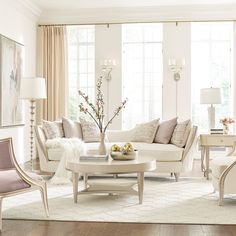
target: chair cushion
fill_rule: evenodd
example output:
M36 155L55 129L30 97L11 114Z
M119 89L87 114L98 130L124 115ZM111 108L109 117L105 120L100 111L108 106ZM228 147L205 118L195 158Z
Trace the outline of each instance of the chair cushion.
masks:
M0 193L12 192L14 191L23 189L28 188L31 186L24 181L23 181L18 174L15 169L11 170L8 170L0 171ZM33 173L27 173L26 171L26 174L35 180L41 180L43 179L39 176Z
M228 156L226 157L222 157L214 158L211 163L212 175L217 178L219 178L226 168L234 162L236 161L236 156Z

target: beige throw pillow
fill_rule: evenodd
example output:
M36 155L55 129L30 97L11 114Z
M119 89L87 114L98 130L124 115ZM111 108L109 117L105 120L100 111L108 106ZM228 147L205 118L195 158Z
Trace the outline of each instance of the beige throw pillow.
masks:
M83 138L84 142L99 142L100 140L100 134L99 129L95 123L90 121L88 121L82 118L80 118L80 121L82 129Z
M189 135L191 128L191 124L190 120L187 120L183 122L177 124L175 128L171 139L171 143L177 146L182 148L183 147L186 145L187 139Z
M42 123L43 129L45 133L47 139L61 138L64 137L64 133L63 129L62 122L58 121L49 121L43 120Z
M154 141L156 143L168 144L170 141L175 127L177 123L177 117L175 118L170 120L164 121L161 123L160 123L158 128L156 134Z
M64 130L65 134L65 137L68 138L78 138L82 140L83 136L82 138L82 130L80 122L76 121L73 121L67 118L63 117L62 120Z
M140 142L153 143L154 138L159 124L159 119L158 119L145 123L139 124L138 123L134 129L133 136L131 141L136 142Z

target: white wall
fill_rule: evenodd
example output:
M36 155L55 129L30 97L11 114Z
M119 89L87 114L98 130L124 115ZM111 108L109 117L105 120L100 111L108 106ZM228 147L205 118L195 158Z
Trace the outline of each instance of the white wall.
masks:
M17 1L7 0L0 0L0 34L1 34L23 44L24 46L24 55L23 76L35 76L36 56L36 18L24 7L20 5ZM26 115L25 126L10 128L0 128L0 138L12 137L13 138L15 153L19 162L26 161L30 159L29 152L29 116L26 114L30 114L28 110L29 109L25 109ZM27 108L28 104L26 102L25 107Z
M96 78L98 78L101 73L101 67L100 62L105 59L116 59L116 66L113 67L112 74L112 79L109 81L103 81L103 88L104 96L106 104L106 108L105 113L107 117L111 118L114 113L114 110L121 104L122 96L122 85L121 80L122 76L121 55L122 54L121 25L110 25L109 28L106 24L101 26L96 26L95 31L95 51L96 63L95 61L96 67ZM120 115L114 119L112 123L109 127L109 129L120 129L122 124L121 115Z
M166 23L163 26L163 114L162 119L169 119L175 117L176 115L182 120L191 118L191 50L191 30L190 23ZM95 39L96 72L96 79L100 75L101 71L100 61L104 59L116 59L117 64L112 71L112 79L110 82L104 81L104 86L103 90L106 104L109 104L109 118L113 113L114 109L119 105L122 99L122 68L121 64L122 52L122 25L119 24L115 25L110 25L109 28L105 25L100 26L96 26ZM171 58L180 59L184 58L186 63L180 80L177 85L173 78L173 75L169 68L168 61ZM113 123L110 127L110 129L120 129L122 125L121 116L115 118ZM109 83L109 101L107 100L108 96L107 93L108 89L106 84ZM177 103L176 102L176 85L178 86ZM176 104L178 108L176 113Z
M164 23L163 26L163 119L168 119L177 116L181 119L189 119L191 116L191 30L191 23ZM173 75L168 64L169 58L173 58L178 60L185 59L185 65L181 74L181 79L177 82L174 80Z

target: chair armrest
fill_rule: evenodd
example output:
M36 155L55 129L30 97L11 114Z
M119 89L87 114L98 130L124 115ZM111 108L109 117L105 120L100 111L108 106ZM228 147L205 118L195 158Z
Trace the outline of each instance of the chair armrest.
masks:
M46 141L46 137L44 132L42 126L35 126L34 129L35 138L37 150L38 149L40 148L42 152L46 159L47 158L48 160L48 155L46 145L45 146Z
M227 154L227 156L236 156L236 142L235 140L232 151Z

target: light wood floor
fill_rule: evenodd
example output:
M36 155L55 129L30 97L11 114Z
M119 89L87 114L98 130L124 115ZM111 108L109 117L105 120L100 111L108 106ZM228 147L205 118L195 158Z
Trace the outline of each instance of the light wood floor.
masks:
M236 236L236 225L198 225L176 224L146 224L132 223L134 224L126 223L114 223L74 222L45 221L16 220L3 220L3 231L0 235L5 236L75 236L127 236L154 236L158 235L169 236L217 236ZM202 176L202 172L200 170L200 161L195 159L193 171L190 173L184 174L184 176ZM36 162L34 166L35 170L39 168L38 162ZM28 169L30 165L26 165L26 169Z

